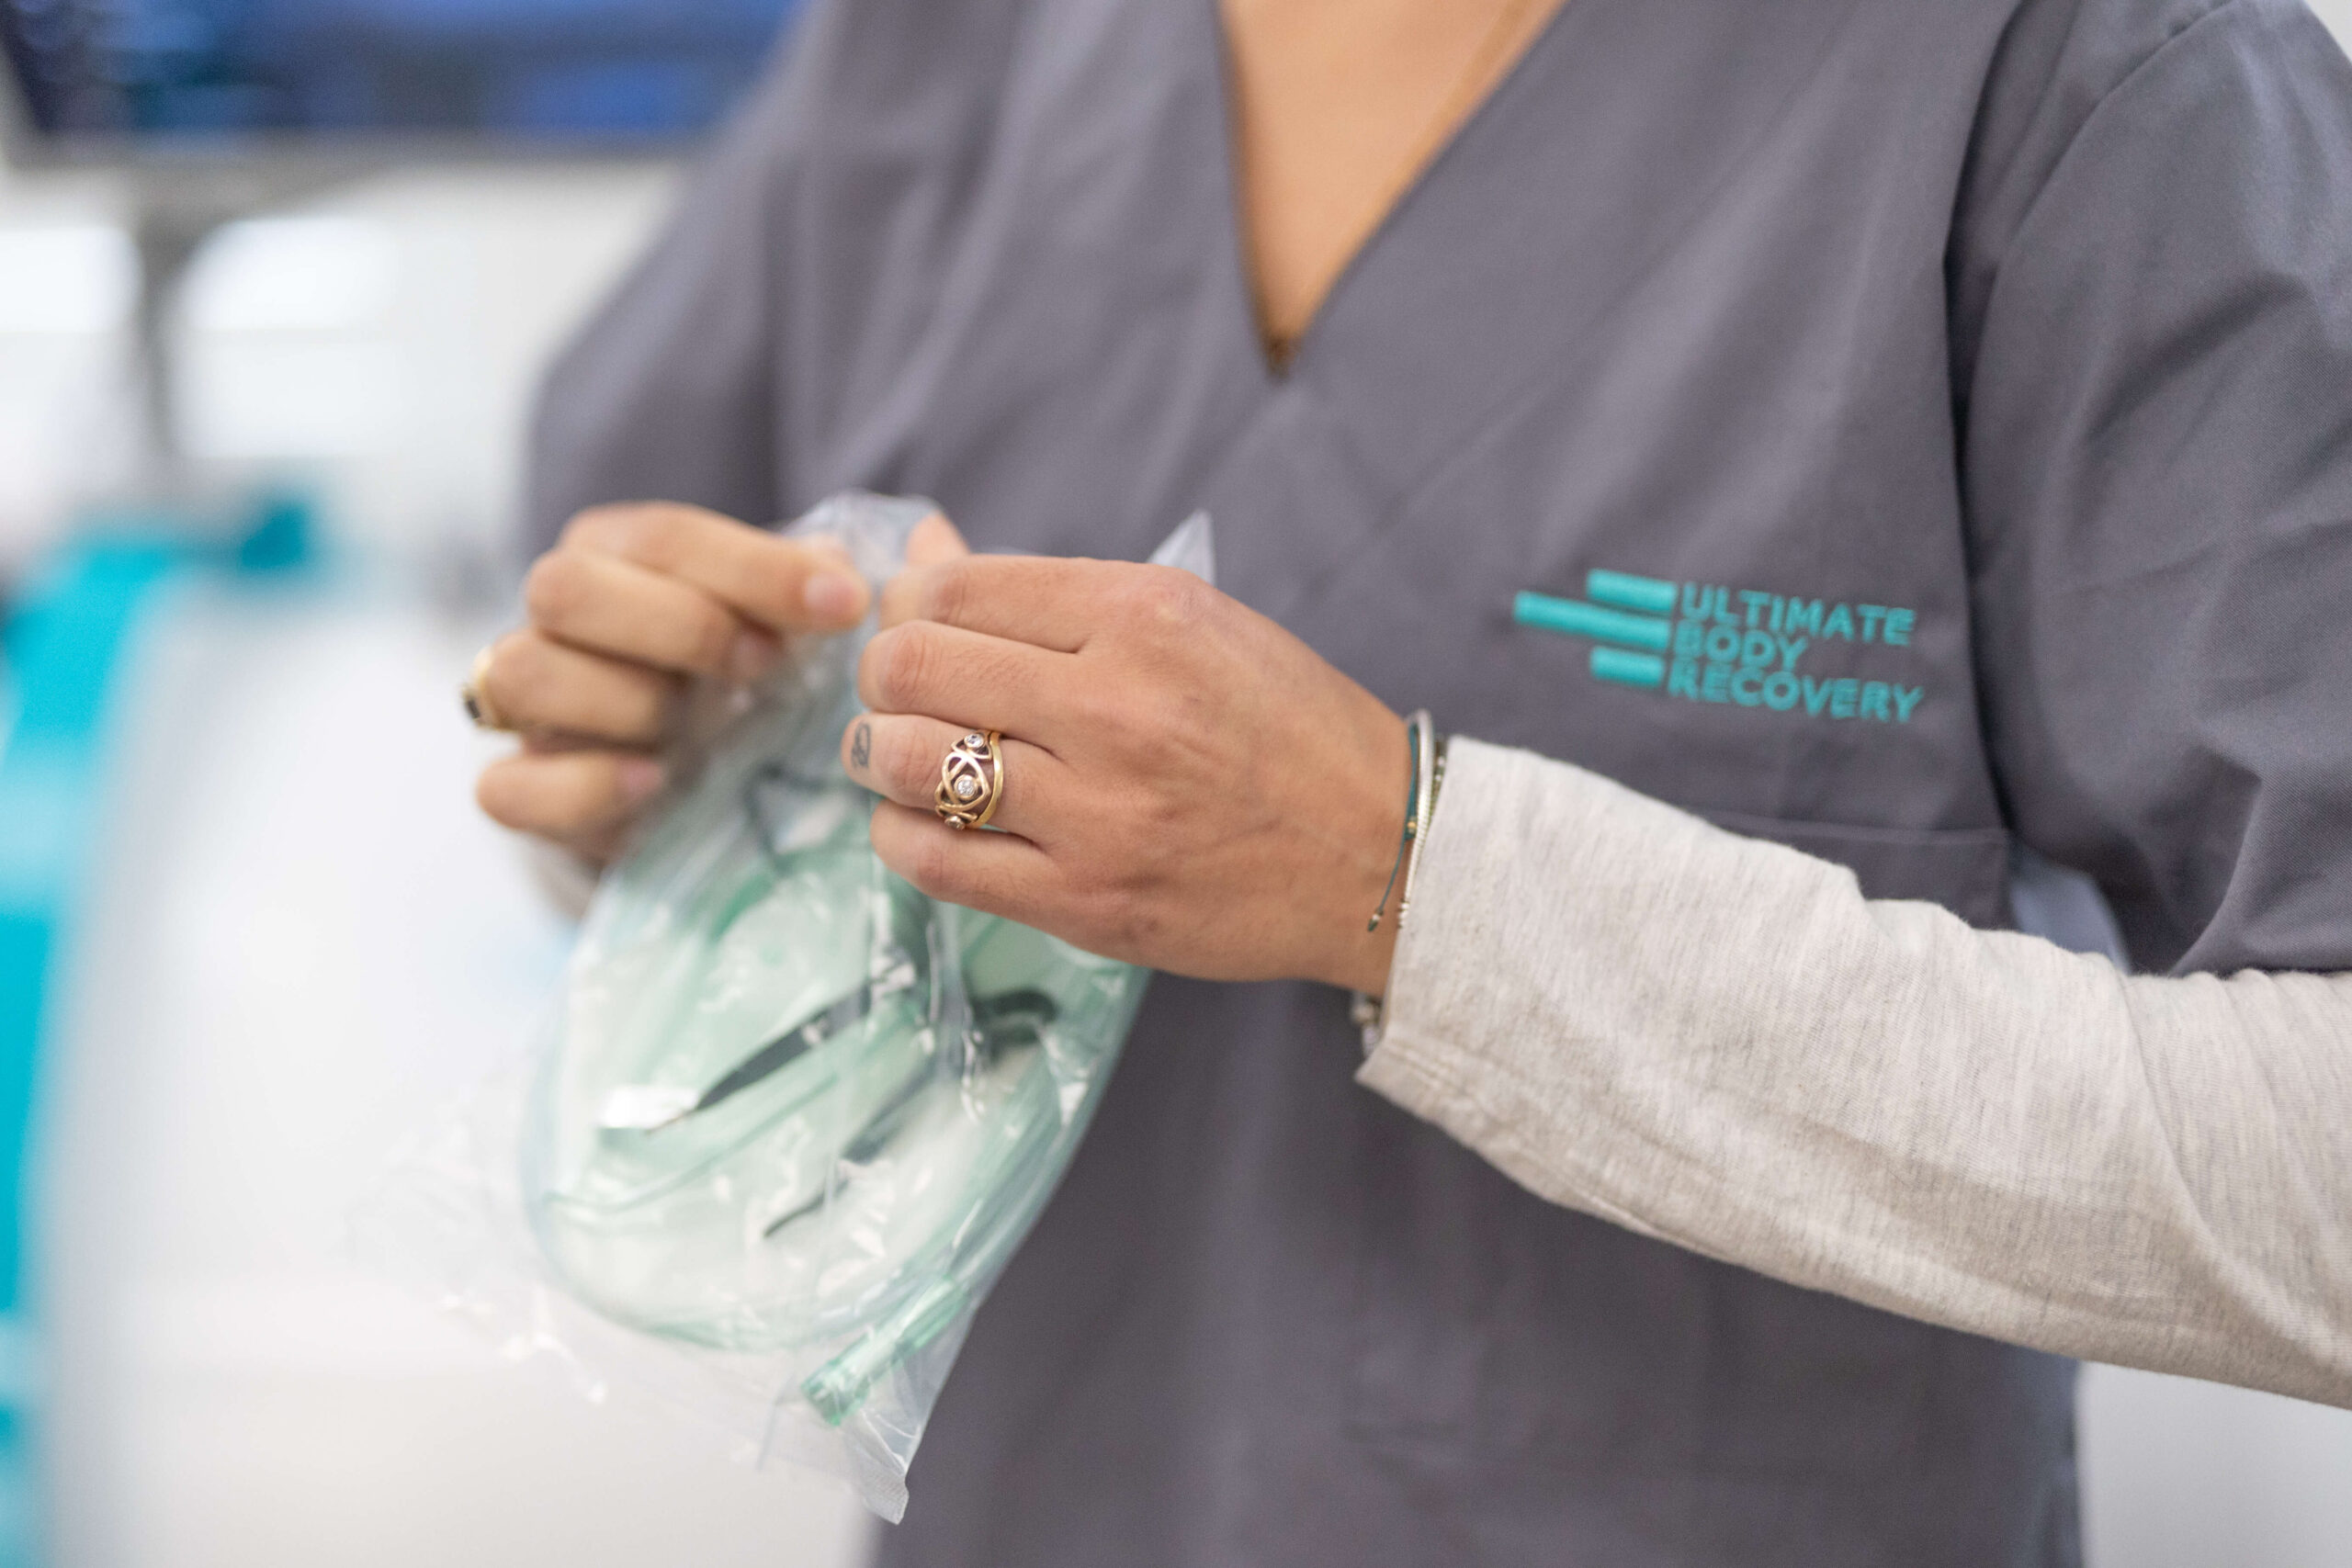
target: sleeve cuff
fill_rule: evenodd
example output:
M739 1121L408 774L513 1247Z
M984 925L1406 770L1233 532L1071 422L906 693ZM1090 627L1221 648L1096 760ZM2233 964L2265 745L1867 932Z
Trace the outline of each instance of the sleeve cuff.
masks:
M1421 853L1410 917L1401 930L1376 1025L1366 1030L1366 1060L1357 1080L1416 1114L1448 1125L1464 1107L1457 1043L1464 1013L1483 1014L1482 998L1492 998L1491 971L1516 944L1502 940L1514 914L1499 893L1510 879L1496 873L1524 856L1532 812L1541 809L1555 820L1589 811L1602 794L1619 787L1580 769L1457 736L1449 741L1447 783ZM1543 767L1543 799L1534 799L1524 773L1531 763ZM1581 836L1572 830L1557 836L1572 844Z

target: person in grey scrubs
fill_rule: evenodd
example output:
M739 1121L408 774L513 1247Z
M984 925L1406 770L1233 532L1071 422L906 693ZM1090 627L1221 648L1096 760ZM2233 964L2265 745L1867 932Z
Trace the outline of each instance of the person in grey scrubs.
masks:
M2301 6L2279 0L1594 0L1497 12L1478 90L1299 312L1266 262L1283 162L1250 141L1263 56L1209 0L821 0L650 257L552 372L538 436L532 622L477 669L482 695L535 743L481 783L492 815L598 857L659 784L669 693L683 673L747 678L791 635L855 620L872 588L752 528L849 486L936 498L920 568L888 587L845 760L879 795L876 849L922 886L1164 969L1067 1182L979 1315L926 1436L889 1564L2064 1564L2079 1558L2069 1355L2104 1355L2351 1403L2352 1023L2352 69ZM2028 849L2097 880L2140 976L2016 933L2011 867ZM1409 915L1366 931L1406 816L1406 709L1429 708L1453 739ZM1007 733L1006 834L951 835L923 809L944 741L976 725ZM1221 593L1129 565L1197 508L1215 514ZM1385 997L1370 1057L1347 992Z

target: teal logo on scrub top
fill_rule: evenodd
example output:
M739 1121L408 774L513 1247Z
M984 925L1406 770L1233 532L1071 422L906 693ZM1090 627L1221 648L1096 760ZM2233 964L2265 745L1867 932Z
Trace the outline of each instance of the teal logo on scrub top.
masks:
M1698 703L1723 704L1804 717L1909 723L1924 696L1924 687L1824 671L1825 657L1858 644L1908 650L1918 617L1911 608L1817 599L1694 582L1681 583L1602 570L1589 571L1582 602L1523 591L1514 600L1514 620L1524 626L1593 640L1588 668L1598 680Z

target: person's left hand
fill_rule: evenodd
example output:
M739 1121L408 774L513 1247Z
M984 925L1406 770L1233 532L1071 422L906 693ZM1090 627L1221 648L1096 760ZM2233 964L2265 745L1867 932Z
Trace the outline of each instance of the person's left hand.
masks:
M871 709L843 733L842 754L852 778L886 797L872 820L872 843L885 863L928 895L1038 927L1088 951L1191 976L1218 979L1310 978L1374 994L1384 990L1395 938L1395 897L1377 933L1365 928L1396 862L1409 784L1407 728L1386 706L1275 623L1178 569L1077 559L971 556L904 572L883 593L884 629L863 654L859 692ZM990 831L954 831L932 809L944 755L964 734L1000 728L1006 785Z

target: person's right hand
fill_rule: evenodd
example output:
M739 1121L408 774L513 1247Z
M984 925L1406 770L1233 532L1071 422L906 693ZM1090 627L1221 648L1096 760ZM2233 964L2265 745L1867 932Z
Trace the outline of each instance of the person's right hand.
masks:
M493 644L481 681L490 706L524 739L521 750L489 766L477 781L477 800L492 819L601 862L614 854L631 822L664 783L660 751L672 734L691 676L747 684L775 666L788 635L846 631L865 615L871 592L842 551L827 543L786 540L702 509L665 502L596 507L572 519L558 545L533 566L526 581L527 625Z

